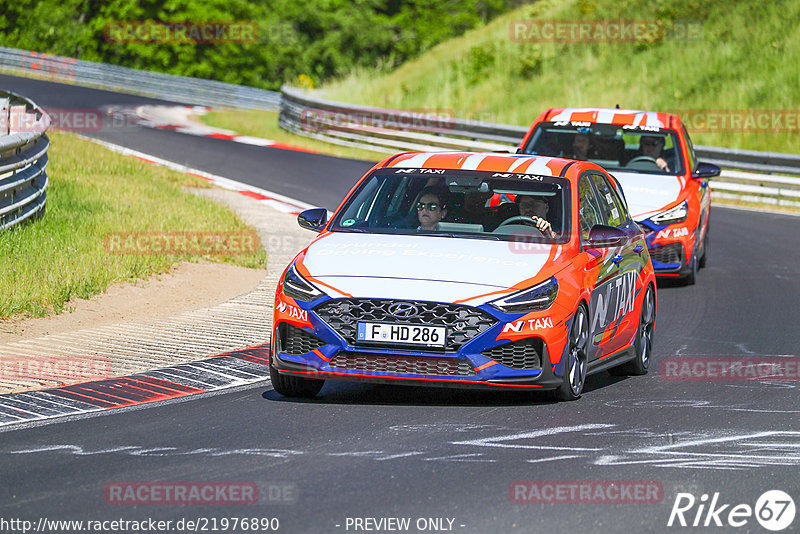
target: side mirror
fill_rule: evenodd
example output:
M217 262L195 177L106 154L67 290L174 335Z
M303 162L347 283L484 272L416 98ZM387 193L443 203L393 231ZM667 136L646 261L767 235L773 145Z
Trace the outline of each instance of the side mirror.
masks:
M714 164L699 162L696 168L692 174L692 178L710 178L715 177L720 175L721 171L720 167Z
M317 232L321 232L327 223L327 210L324 208L314 208L303 211L299 214L297 218L299 226L303 228Z
M615 227L597 224L593 226L590 231L588 239L584 245L589 248L608 248L621 246L625 244L628 238L625 232Z

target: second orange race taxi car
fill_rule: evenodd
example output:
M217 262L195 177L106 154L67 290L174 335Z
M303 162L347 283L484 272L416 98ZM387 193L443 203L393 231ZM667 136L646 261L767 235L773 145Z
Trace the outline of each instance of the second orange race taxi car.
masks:
M620 182L632 216L645 233L656 274L660 276L680 278L694 285L698 268L705 266L708 246L710 201L708 179L720 174L720 169L715 165L698 161L688 133L678 116L663 113L618 109L586 108L548 109L536 119L520 145L519 152L532 155L559 156L595 162L608 171Z
M643 233L630 216L613 180L597 164L555 158L476 153L407 153L391 157L376 165L358 182L329 220L325 209L309 209L297 217L301 226L321 233L284 271L275 295L270 374L275 391L288 396L313 396L319 392L325 379L463 387L551 389L563 401L580 397L587 374L608 369L615 373L645 374L649 366L656 315L656 284ZM492 198L515 199L493 206Z

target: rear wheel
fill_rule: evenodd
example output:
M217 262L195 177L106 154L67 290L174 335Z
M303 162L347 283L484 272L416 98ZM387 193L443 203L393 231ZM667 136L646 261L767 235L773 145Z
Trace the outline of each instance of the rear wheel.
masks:
M564 371L562 383L555 391L556 399L564 401L575 400L581 396L585 382L587 367L587 348L589 336L588 327L588 316L585 308L582 303L578 308L573 318L572 326L570 330L568 351L566 356L567 360Z
M270 376L273 387L275 391L284 396L310 398L316 396L324 385L325 380L316 380L293 376L283 375L276 370L272 364L272 358L270 358Z
M633 345L635 355L634 359L619 366L609 369L609 373L615 376L634 375L645 375L648 371L653 343L653 338L655 319L655 294L652 286L648 286L643 301L640 319Z

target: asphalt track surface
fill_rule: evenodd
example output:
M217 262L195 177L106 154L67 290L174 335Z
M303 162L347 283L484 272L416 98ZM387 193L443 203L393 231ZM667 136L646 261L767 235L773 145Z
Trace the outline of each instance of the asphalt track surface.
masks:
M543 393L462 391L329 382L315 401L283 399L267 383L244 389L29 428L13 429L0 433L0 518L99 519L277 517L281 532L356 532L347 518L411 518L410 532L417 532L417 518L451 518L453 532L663 532L668 531L767 532L752 516L737 530L726 525L729 510L738 503L753 506L764 491L782 489L800 505L800 411L797 381L671 381L659 371L666 358L719 357L779 358L796 362L800 354L797 298L800 293L800 218L713 207L709 261L694 287L660 284L654 360L648 376L615 379L604 373L589 378L583 398L573 403L554 403ZM352 182L370 164L149 130L134 130L120 134L99 132L99 137L140 150L311 202L333 208ZM253 482L260 488L261 502L246 506L110 505L103 496L107 484L124 481L184 481ZM513 503L509 491L515 481L576 481L654 481L663 488L659 503ZM42 105L88 107L145 100L68 86L51 97L52 84L1 76L0 86L31 96ZM719 516L725 528L666 527L677 493L719 495L717 503L731 505ZM288 487L297 492L281 500L274 489ZM698 510L697 504L684 514L690 526ZM799 516L785 532L800 530Z

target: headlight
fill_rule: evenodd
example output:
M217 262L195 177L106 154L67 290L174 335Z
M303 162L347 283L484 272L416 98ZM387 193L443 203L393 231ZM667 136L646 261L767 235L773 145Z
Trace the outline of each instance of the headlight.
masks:
M283 289L285 294L297 300L308 302L312 301L324 295L324 293L302 277L295 269L294 263L292 263L287 270L283 279Z
M655 223L661 225L666 225L676 223L685 220L688 214L688 202L684 201L683 203L670 209L657 214L651 217L650 220Z
M505 313L512 313L544 310L550 307L556 298L558 291L558 284L557 280L553 275L550 279L531 288L519 291L505 297L489 302L492 306Z

